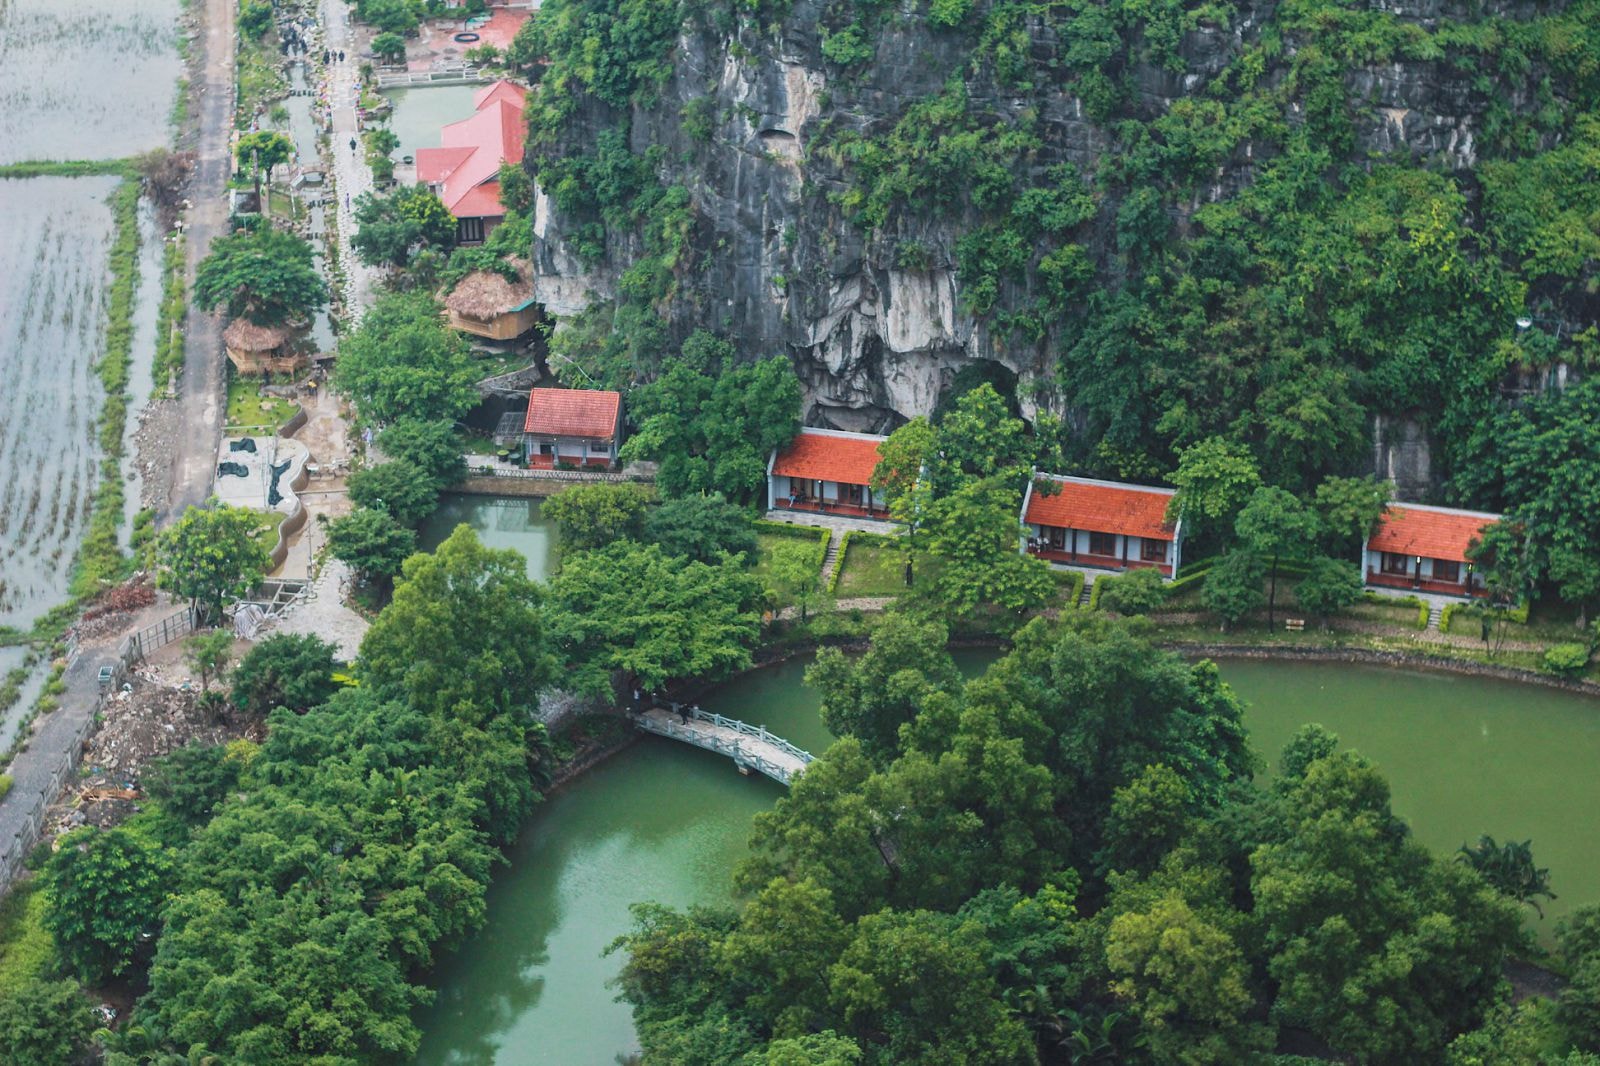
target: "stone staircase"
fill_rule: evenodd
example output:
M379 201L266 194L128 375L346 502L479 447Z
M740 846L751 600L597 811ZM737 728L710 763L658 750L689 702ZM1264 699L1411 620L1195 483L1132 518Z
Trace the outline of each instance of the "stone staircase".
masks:
M843 537L836 531L831 533L822 563L821 572L821 587L824 592L828 589L839 564L840 550Z
M1086 574L1084 584L1077 605L1078 609L1086 609L1089 607L1092 587L1095 580L1095 575Z
M1429 614L1426 629L1439 632L1443 610L1443 606L1436 602L1431 602L1429 608Z

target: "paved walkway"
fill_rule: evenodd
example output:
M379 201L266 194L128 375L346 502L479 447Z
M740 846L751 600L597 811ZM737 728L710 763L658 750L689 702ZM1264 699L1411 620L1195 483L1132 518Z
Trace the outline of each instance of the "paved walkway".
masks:
M262 627L260 638L276 633L312 635L334 644L341 660L347 662L354 659L369 625L366 619L344 604L343 595L351 580L350 570L344 562L330 558L324 564L305 598L291 606L279 617L270 621Z
M344 277L343 300L348 329L355 327L372 301L376 277L373 270L360 262L349 249L350 236L357 230L353 212L356 199L373 188L371 173L365 162L356 109L359 99L360 61L347 5L339 0L323 0L321 5L325 47L336 56L329 65L327 93L331 115L330 162L335 177L337 198L333 205L339 223L337 248ZM342 63L336 57L341 49L346 56ZM354 152L349 146L353 137L358 144Z
M850 531L860 531L892 536L900 532L901 526L892 522L791 510L781 508L768 510L764 516L765 520L787 524L816 528L827 528L837 532Z

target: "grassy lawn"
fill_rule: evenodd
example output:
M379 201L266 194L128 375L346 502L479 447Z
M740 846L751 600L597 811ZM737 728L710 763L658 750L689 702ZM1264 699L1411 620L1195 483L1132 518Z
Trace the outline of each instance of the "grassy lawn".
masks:
M0 902L0 989L17 989L33 978L41 975L52 959L54 949L50 935L41 925L46 901L36 878L18 883Z
M771 561L774 550L781 545L803 545L813 553L813 567L820 573L824 550L819 539L792 537L773 533L757 532L758 558L752 573L765 584L770 582L772 570ZM777 603L780 608L793 605L793 601L789 597L780 596ZM812 601L814 607L821 599L823 590L819 588Z
M1419 609L1411 604L1391 602L1379 603L1360 601L1343 611L1342 616L1394 626L1415 628L1419 617Z
M226 423L229 431L264 428L273 430L289 418L294 409L294 404L286 400L261 396L259 380L234 375L229 381Z
M897 550L876 545L858 544L851 542L844 558L835 594L840 599L862 597L892 597L905 592L903 555Z

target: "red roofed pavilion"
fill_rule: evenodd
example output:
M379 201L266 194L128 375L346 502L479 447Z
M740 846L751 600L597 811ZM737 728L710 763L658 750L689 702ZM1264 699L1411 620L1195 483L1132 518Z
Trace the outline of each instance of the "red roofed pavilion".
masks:
M609 466L616 463L621 434L622 408L620 393L614 391L547 388L532 388L524 424L524 442L529 467L551 468L559 464L578 466Z
M1024 551L1052 562L1117 570L1153 567L1170 579L1180 564L1181 522L1168 523L1165 512L1176 490L1057 475L1038 475L1024 497L1022 519L1028 530Z
M474 98L475 115L444 127L441 133L442 148L420 148L416 154L417 181L433 190L458 221L458 244L480 244L506 214L500 200L498 176L501 163L520 164L523 158L526 123L524 118L525 90L511 81L500 80L479 91Z
M1501 520L1498 514L1406 503L1393 503L1388 507L1363 547L1362 562L1368 587L1400 588L1453 596L1477 596L1486 595L1467 556L1468 548L1481 537L1483 530Z
M784 449L774 452L768 466L768 507L881 519L889 517L884 501L875 499L869 483L879 459L879 447L887 438L883 436L834 430L804 428Z

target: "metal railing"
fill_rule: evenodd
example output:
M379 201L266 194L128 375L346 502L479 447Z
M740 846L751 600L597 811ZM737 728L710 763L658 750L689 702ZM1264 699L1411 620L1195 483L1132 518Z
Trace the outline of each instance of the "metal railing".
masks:
M195 628L196 614L194 608L187 608L130 635L125 641L120 651L125 666L161 647L192 632Z
M490 80L479 68L464 66L430 71L378 73L377 80L378 89L414 86L443 85L483 82Z
M787 786L799 771L795 766L770 757L759 749L745 744L741 738L747 738L765 745L799 763L802 768L814 760L811 754L761 726L753 726L743 721L669 701L665 707L681 721L642 716L636 720L640 729L728 756L742 769L753 769ZM683 718L708 724L718 729L732 732L733 736L690 729Z
M607 482L650 482L654 479L648 474L631 474L626 472L597 470L560 470L548 468L527 468L490 464L473 464L469 462L467 476L536 480Z

